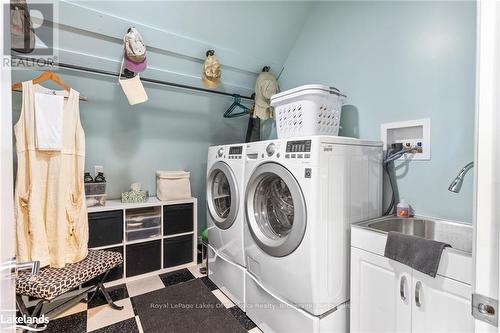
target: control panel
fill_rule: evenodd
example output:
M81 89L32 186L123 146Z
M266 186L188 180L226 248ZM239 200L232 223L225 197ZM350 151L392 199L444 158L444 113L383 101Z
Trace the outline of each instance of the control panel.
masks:
M231 148L230 146L229 153L231 155L241 155L243 150L243 147L241 146L232 146Z
M286 149L286 153L306 152L310 152L311 150L311 140L301 140L299 141L288 141L287 144Z
M284 140L274 140L272 141L248 144L245 152L247 160L268 159L307 159L311 158L312 140L292 140L288 141Z
M231 146L229 149L229 154L228 158L231 159L241 159L242 157L243 150L243 146Z

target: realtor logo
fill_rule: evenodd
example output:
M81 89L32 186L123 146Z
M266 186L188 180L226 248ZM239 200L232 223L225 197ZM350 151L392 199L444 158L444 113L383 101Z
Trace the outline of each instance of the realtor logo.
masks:
M4 54L4 58L2 62L3 66L15 68L27 68L51 66L57 61L57 29L54 29L54 23L57 12L57 7L56 3L31 1L27 4L26 0L11 0L10 4L8 3L4 4L4 52L10 54ZM11 62L6 56L12 55Z
M10 311L0 311L0 323L12 329L20 330L30 332L38 332L45 331L49 322L49 318L44 315L43 314L37 317L31 317L24 314L20 316L16 316L16 310L12 310Z

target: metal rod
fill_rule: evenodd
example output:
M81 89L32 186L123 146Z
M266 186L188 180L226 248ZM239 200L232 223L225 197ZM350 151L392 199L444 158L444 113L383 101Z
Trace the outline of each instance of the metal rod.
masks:
M193 86L171 82L148 78L140 77L141 81L155 84L169 86L182 89L194 90L197 91L233 97L235 94L230 93L226 92ZM119 73L103 70L82 66L58 62L51 63L51 65L56 67L80 71L97 74L110 76L119 77ZM13 59L19 59L19 60L35 62L36 64L36 59L32 58L25 57L19 56L12 56ZM240 96L241 99L250 100L255 100L250 96Z

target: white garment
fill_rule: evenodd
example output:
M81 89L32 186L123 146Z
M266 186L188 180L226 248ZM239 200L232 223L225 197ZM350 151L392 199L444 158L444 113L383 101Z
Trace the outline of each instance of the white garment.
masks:
M39 85L35 85L30 81L23 82L22 107L19 120L14 127L16 141L17 165L15 196L15 204L17 228L17 258L18 262L40 260L41 266L63 267L68 263L74 263L84 259L88 252L88 220L85 202L84 179L85 147L85 135L80 121L79 108L79 93L72 88L64 104L62 139L61 151L42 151L36 148L35 121L35 113L34 109L36 93L45 93L49 90ZM55 91L59 95L68 93L63 91Z
M64 97L62 96L39 93L35 93L35 120L36 142L36 149L43 151L60 151L62 148L63 111L64 105Z

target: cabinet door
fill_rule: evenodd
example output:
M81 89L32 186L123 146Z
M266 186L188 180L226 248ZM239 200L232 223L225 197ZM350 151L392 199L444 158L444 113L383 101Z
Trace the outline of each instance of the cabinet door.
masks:
M171 235L193 231L193 203L187 204L167 205L163 207L164 211L163 218L164 228L164 235Z
M123 211L119 210L117 211L110 211L90 213L88 214L89 236L88 247L93 248L123 243Z
M137 243L129 245L126 245L126 275L129 277L151 272L161 269L161 240L157 240L155 241L150 241L142 243Z
M351 248L351 309L350 318L351 332L411 332L411 288L412 282L411 269L397 262L381 256L355 248Z
M439 276L433 278L417 271L413 271L413 283L412 288L414 296L412 300L412 331L416 333L423 332L474 332L474 322L471 313L471 296L472 290L471 286L457 281Z

